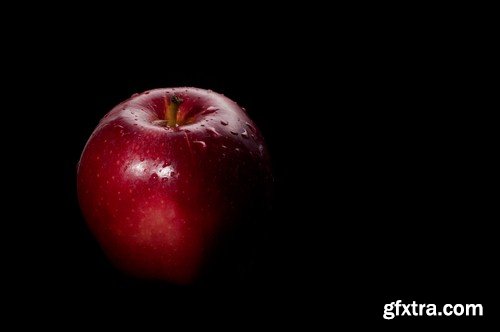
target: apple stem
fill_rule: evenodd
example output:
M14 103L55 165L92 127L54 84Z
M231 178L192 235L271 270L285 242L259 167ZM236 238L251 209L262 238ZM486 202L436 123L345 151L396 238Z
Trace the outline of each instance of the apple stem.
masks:
M180 104L184 101L179 97L175 95L170 98L170 102L169 103L165 103L166 107L165 120L167 121L167 125L170 127L176 127L177 123L177 115Z

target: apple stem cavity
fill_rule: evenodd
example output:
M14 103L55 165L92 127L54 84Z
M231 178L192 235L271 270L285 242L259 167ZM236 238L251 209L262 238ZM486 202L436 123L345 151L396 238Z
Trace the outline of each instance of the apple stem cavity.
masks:
M170 98L170 101L165 103L166 107L165 118L166 121L168 126L173 128L177 126L177 115L179 107L183 101L183 99L175 95Z

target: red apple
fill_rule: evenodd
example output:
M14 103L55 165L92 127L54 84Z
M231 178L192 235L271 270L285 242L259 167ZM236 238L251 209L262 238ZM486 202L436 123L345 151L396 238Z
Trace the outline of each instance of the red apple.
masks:
M268 155L262 136L244 110L225 96L208 90L193 88L168 88L152 90L136 95L115 107L102 119L85 146L78 167L78 192L80 205L88 225L106 254L117 267L135 276L163 280L179 284L187 284L197 280L225 241L241 229L249 229L246 224L268 201L270 185L272 180ZM243 238L252 239L247 233Z

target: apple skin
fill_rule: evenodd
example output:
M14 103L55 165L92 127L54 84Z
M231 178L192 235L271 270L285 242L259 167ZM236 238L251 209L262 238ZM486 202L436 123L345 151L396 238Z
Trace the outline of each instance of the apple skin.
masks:
M258 224L259 215L268 207L272 182L270 162L262 135L243 109L223 95L207 90L195 88L167 88L148 91L134 96L112 109L100 122L86 144L78 166L77 179L79 202L87 224L108 257L120 269L136 277L166 281L176 284L189 284L199 280L210 264L215 264L217 253L227 244L245 238L250 246L255 234L267 226ZM166 106L173 95L182 99L177 115L177 127L169 127L164 123ZM225 247L226 252L234 249Z

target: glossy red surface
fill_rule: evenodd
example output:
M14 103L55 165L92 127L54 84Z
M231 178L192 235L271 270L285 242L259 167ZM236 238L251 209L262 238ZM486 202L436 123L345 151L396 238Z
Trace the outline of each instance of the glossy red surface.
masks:
M255 209L259 209L267 198L272 179L269 160L262 136L246 113L234 102L220 94L196 88L154 89L135 96L113 108L101 121L88 141L81 157L78 169L78 192L80 204L89 227L108 256L118 267L136 276L170 281L181 284L189 283L196 279L223 237ZM179 126L171 129L163 124L167 99L174 95L183 99L177 115Z

